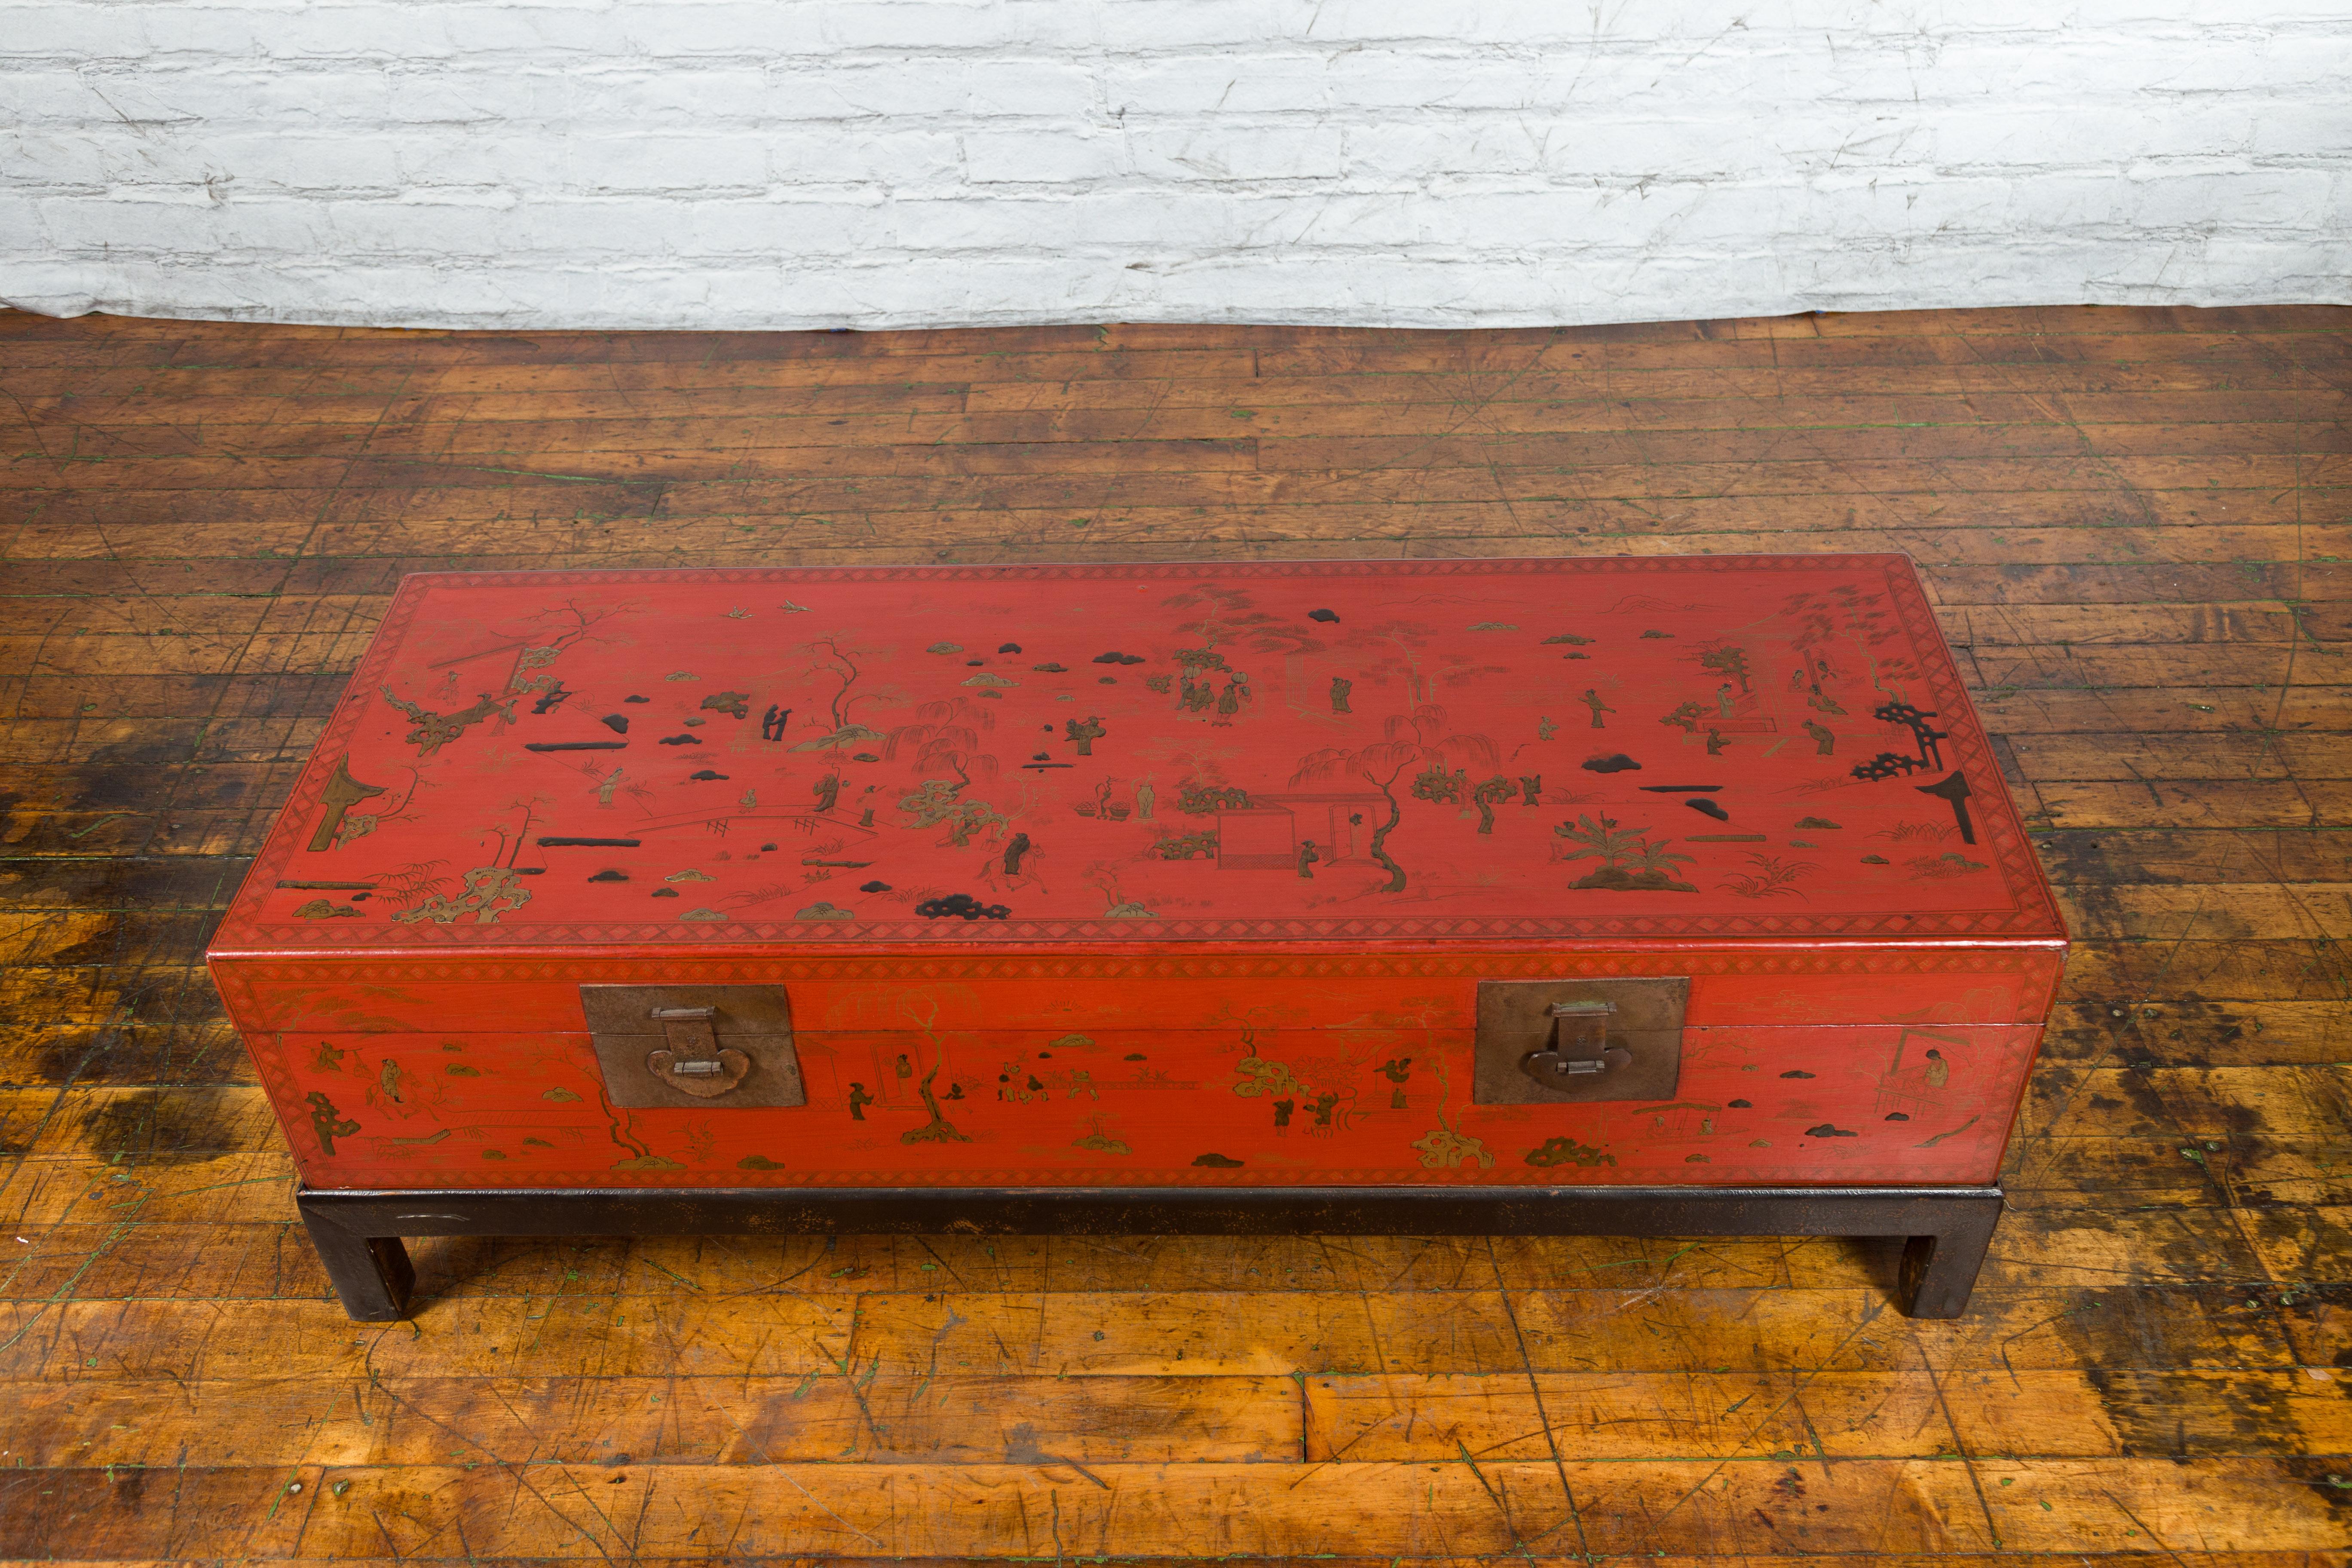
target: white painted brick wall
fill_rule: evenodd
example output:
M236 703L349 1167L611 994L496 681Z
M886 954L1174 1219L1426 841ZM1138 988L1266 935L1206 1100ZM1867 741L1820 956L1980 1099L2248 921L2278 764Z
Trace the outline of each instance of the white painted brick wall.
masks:
M61 0L0 7L0 298L33 310L407 325L858 327L1120 320L1499 325L2000 303L2352 301L2352 0Z

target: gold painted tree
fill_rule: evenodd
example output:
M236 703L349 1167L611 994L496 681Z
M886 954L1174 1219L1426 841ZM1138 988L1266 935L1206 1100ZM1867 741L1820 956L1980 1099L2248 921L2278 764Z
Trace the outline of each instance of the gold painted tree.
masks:
M1561 823L1552 829L1557 837L1578 847L1567 850L1562 858L1572 860L1592 857L1601 860L1601 868L1571 884L1574 888L1618 890L1650 890L1698 891L1695 886L1677 879L1673 869L1675 865L1695 863L1695 857L1670 851L1671 838L1650 839L1647 828L1625 828L1605 814L1598 819L1580 814L1575 825Z
M1469 770L1489 774L1499 766L1496 744L1486 736L1446 733L1447 715L1443 707L1423 703L1407 715L1386 719L1382 741L1357 748L1329 748L1304 756L1291 780L1294 787L1360 779L1382 795L1388 806L1386 820L1373 829L1368 852L1390 875L1381 891L1401 892L1408 886L1408 872L1387 852L1387 844L1402 819L1394 785L1410 769L1452 780L1458 770L1465 780ZM1412 792L1426 800L1437 797L1423 794L1419 780Z

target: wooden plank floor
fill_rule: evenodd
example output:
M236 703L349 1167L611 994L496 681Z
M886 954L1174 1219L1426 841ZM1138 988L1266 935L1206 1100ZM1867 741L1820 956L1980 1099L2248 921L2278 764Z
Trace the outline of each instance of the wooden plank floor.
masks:
M0 314L0 711L7 712L0 1053L0 1557L100 1560L1278 1559L1776 1563L1833 1554L1949 1565L2042 1556L2146 1566L2352 1561L2352 310L2063 309L1457 334L1173 327L792 335L373 332ZM2080 943L2008 1167L2013 1203L1970 1316L1913 1323L1886 1307L1891 1250L1867 1242L1374 1238L423 1243L414 1323L348 1323L294 1223L285 1149L197 962L208 931L403 572L474 567L1904 549L1922 563Z

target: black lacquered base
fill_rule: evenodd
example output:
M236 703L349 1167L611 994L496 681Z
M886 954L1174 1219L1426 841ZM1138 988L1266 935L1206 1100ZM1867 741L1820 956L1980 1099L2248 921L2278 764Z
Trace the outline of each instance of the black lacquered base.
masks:
M1951 1318L1963 1313L2004 1203L1999 1188L1680 1188L1587 1186L1536 1188L1310 1187L1306 1188L523 1190L402 1192L303 1189L297 1199L310 1237L348 1312L355 1321L395 1321L404 1316L415 1276L401 1238L411 1236L635 1236L698 1234L1226 1235L1275 1234L1773 1236L1899 1236L1906 1238L1898 1287L1898 1304L1912 1317Z

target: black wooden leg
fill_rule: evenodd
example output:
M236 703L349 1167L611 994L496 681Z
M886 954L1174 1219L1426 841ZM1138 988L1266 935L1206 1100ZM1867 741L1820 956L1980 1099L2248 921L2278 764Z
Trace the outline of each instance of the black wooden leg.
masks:
M349 1317L359 1321L396 1321L404 1317L415 1278L414 1268L399 1237L364 1237L352 1232L303 1205L307 1232Z
M1997 1200L1951 1206L1946 1226L1939 1234L1910 1236L1906 1240L1899 1272L1898 1300L1906 1316L1935 1319L1957 1318L1965 1312L2000 1213L2000 1202Z
M1998 1188L1300 1188L1282 1189L856 1189L301 1191L297 1202L344 1308L355 1321L391 1321L404 1317L415 1274L399 1237L641 1236L802 1233L1030 1235L1329 1235L1906 1236L1897 1299L1903 1311L1922 1319L1962 1315L2003 1205Z

